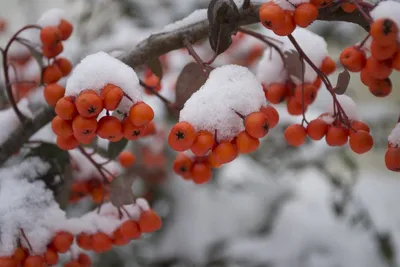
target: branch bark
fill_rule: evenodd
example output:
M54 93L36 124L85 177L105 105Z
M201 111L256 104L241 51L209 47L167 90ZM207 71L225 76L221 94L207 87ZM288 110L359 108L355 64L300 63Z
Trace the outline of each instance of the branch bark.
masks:
M189 40L192 44L208 37L209 24L207 19L203 21L171 31L152 35L140 43L130 51L119 57L120 60L134 68L144 65L149 59L160 56L169 52L175 50L185 47L184 40ZM54 116L54 110L46 106L33 120L25 121L21 126L0 145L0 166L6 161L35 133L44 126L51 121ZM369 23L357 10L352 13L345 13L340 8L333 12L329 7L320 10L318 19L325 21L342 21L354 23L359 25L367 31L369 28ZM240 9L240 15L241 19L238 26L243 26L259 22L258 11L261 4L252 3L245 9Z

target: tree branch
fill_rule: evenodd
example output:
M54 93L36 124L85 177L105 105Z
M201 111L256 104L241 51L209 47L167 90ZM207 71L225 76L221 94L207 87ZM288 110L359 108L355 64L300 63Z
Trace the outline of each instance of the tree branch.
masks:
M120 60L132 67L138 67L145 64L151 58L158 57L171 51L185 47L184 41L189 40L192 44L208 37L209 25L207 18L206 20L171 31L152 35L140 43L130 51L119 57ZM11 135L0 145L0 166L10 157L36 132L45 125L50 122L54 115L54 110L46 106L34 119L25 122ZM357 10L352 13L346 13L340 9L333 11L328 7L320 10L318 19L325 21L343 21L357 24L367 30L369 29L369 24L361 14ZM238 26L242 26L259 22L258 11L261 4L251 3L248 7L240 10L240 21Z

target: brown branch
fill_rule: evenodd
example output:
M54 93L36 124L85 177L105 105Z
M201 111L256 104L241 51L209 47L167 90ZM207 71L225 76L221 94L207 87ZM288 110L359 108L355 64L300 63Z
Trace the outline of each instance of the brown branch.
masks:
M194 43L208 37L209 25L207 18L206 20L171 31L152 35L140 43L130 51L122 55L119 59L132 67L138 67L145 64L150 57L158 57L171 51L186 47L184 41L190 38L190 42ZM35 133L46 124L49 123L54 116L54 111L49 108L45 108L42 112L37 115L34 120L25 121L21 126L0 145L0 166L17 151ZM333 11L328 7L320 9L318 20L327 21L342 21L354 23L360 25L363 29L369 30L369 24L361 14L357 10L352 13L347 13L340 9ZM251 3L248 8L240 10L240 21L238 26L241 26L259 22L258 11L261 4ZM368 11L368 6L364 8Z

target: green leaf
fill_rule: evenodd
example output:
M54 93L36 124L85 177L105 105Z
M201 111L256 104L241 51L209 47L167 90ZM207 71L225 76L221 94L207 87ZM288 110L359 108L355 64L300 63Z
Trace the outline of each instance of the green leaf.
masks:
M111 142L109 143L107 152L108 158L113 159L117 157L125 148L127 146L128 140L124 138L117 142Z
M160 58L153 58L147 61L147 65L156 76L161 80L163 75L163 70L161 62L159 59Z

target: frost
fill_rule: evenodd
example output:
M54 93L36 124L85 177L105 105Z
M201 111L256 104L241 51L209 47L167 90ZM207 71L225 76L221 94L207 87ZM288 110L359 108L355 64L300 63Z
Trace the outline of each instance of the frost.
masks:
M65 18L65 14L64 10L58 8L55 8L51 9L46 12L38 19L37 24L42 27L51 26L58 26L63 18L64 20Z
M399 146L400 144L400 123L397 123L396 125L388 137L388 142L389 142L391 146Z
M180 114L180 121L186 121L192 124L197 131L202 130L206 130L212 133L217 132L217 140L232 140L243 128L243 121L235 112L246 116L251 113L258 111L262 106L267 104L261 84L247 68L235 65L227 65L213 70L205 84L195 93L191 97L185 104Z
M336 95L336 97L343 109L347 116L350 120L359 120L359 117L357 111L357 106L353 99L350 97L346 95ZM334 114L334 106L332 102L327 108L327 112L330 114Z
M370 12L370 16L371 16L373 20L377 20L381 18L388 18L392 20L396 23L398 28L400 28L400 3L395 1L389 0L387 1L382 1ZM400 40L400 32L398 35L398 40Z
M195 11L183 19L179 21L177 21L171 24L165 26L162 32L168 32L173 31L177 29L197 23L207 19L207 9L200 9Z
M288 77L287 71L284 67L284 63L279 53L272 47L268 47L265 51L259 63L256 74L258 79L262 82L263 85L267 86L273 83L284 83L287 81Z
M119 60L104 52L97 52L99 53L92 54L84 58L74 69L66 84L66 96L77 96L82 91L88 89L96 90L99 93L106 84L113 84L120 87L135 103L142 100L142 95L140 91L139 79L133 69ZM132 106L132 102L130 102L130 106Z

